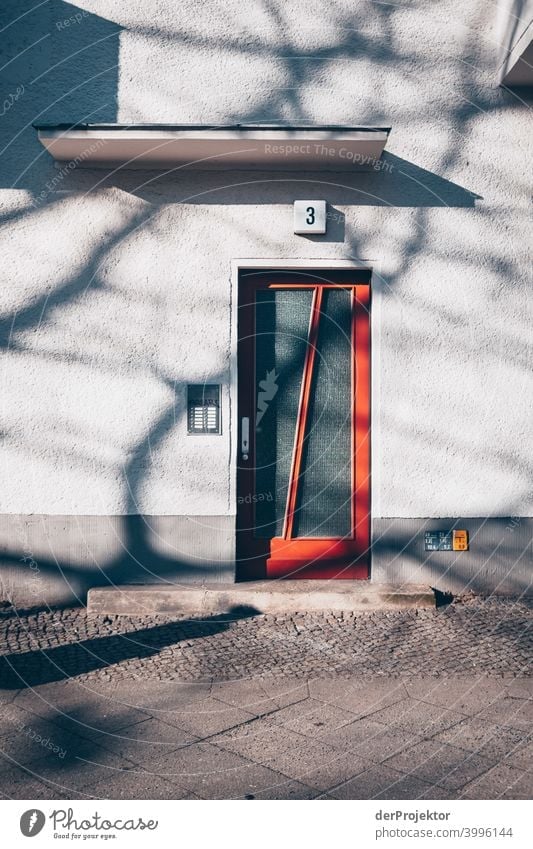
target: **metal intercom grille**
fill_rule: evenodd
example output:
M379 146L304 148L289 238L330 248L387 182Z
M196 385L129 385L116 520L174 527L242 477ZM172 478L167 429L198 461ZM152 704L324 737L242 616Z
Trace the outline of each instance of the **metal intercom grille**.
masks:
M200 385L189 385L187 393L188 433L193 434L217 434L221 432L220 425L220 385L214 385L204 384Z

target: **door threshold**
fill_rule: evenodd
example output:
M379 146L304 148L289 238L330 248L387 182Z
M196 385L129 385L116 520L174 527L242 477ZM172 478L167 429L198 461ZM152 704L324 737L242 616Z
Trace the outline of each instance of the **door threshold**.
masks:
M248 615L273 614L289 614L297 612L396 610L410 608L432 608L436 607L435 594L428 586L377 584L367 580L296 580L253 581L234 584L138 585L89 589L87 606L88 614L143 616L153 614L174 614L198 618L226 614L240 618L242 609L248 609Z

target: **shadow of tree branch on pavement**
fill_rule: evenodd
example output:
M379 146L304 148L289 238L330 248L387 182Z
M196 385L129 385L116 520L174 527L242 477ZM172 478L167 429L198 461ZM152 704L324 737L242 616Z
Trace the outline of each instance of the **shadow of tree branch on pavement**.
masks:
M185 640L191 640L212 635L227 630L231 622L256 616L260 611L250 606L234 606L226 613L200 619L171 622L123 634L68 643L54 648L6 655L0 658L0 688L5 689L27 688L80 675L134 658L143 659L157 654L166 647Z

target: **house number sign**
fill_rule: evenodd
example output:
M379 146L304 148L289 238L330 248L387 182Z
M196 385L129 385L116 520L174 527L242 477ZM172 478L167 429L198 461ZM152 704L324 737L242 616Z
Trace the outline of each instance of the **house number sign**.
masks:
M299 200L294 202L294 233L303 235L306 234L325 234L327 221L326 218L326 201L322 200Z

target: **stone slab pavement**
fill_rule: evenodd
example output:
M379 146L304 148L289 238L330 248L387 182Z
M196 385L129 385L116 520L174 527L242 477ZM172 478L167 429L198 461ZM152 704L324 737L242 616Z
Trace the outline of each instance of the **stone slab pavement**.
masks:
M531 608L526 602L479 600L438 610L359 615L293 615L276 619L240 611L206 621L114 618L89 620L83 610L53 611L32 616L8 615L0 620L0 794L7 799L460 799L532 798L533 682L528 674L531 655Z

